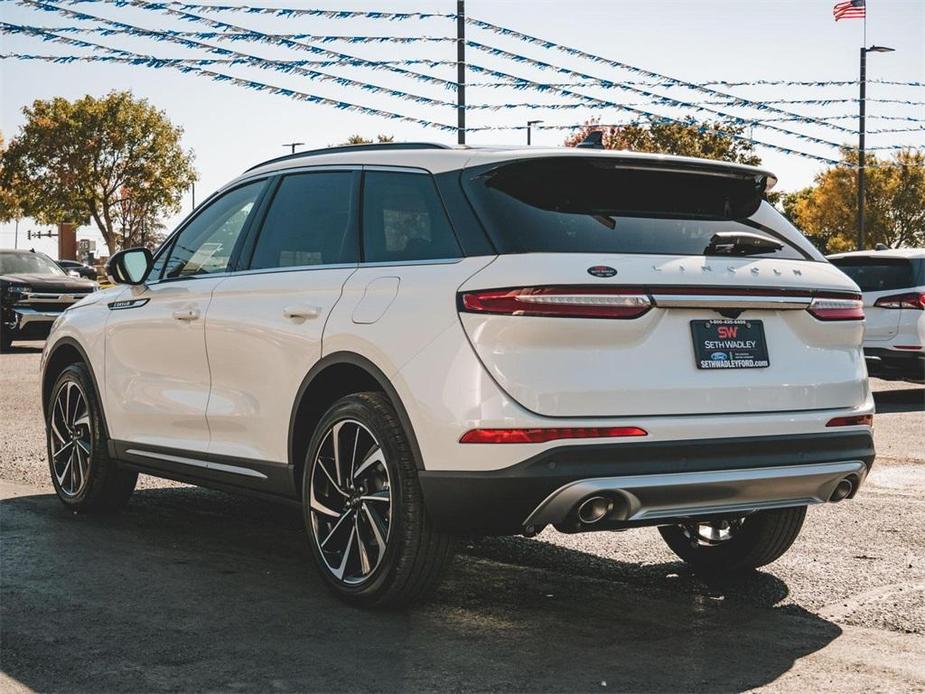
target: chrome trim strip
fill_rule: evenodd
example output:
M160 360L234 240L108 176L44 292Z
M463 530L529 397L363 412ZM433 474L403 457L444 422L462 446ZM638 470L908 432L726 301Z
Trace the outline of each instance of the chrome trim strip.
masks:
M225 464L204 461L172 455L134 449L129 449L124 452L130 455L134 455L172 462L235 474L263 479L267 479L266 475L253 469Z
M661 307L684 308L714 308L718 307L767 309L782 310L802 310L810 306L812 299L811 295L801 296L755 296L733 295L676 295L652 294L656 306Z
M524 527L561 523L568 518L577 504L587 497L598 494L608 495L616 501L610 520L629 521L690 517L724 513L743 513L757 510L823 503L827 502L839 481L850 474L862 481L866 475L866 465L860 460L827 463L747 469L641 475L580 480L564 485L549 495L524 521Z
M54 322L64 311L42 311L30 307L14 306L12 310L15 318L15 323L20 327L33 323L41 323Z

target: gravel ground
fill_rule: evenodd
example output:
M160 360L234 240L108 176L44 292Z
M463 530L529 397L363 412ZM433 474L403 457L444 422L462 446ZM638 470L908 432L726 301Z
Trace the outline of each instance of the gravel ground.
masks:
M367 613L346 608L328 595L312 568L298 513L288 508L147 478L125 513L111 519L67 515L50 493L38 394L38 346L0 357L0 662L0 691L305 690L575 691L634 690L925 690L925 388L874 380L878 410L875 433L879 455L874 471L856 500L811 509L801 537L784 558L747 579L706 583L686 570L663 545L654 529L566 536L549 530L534 539L506 538L467 544L434 602L404 613Z

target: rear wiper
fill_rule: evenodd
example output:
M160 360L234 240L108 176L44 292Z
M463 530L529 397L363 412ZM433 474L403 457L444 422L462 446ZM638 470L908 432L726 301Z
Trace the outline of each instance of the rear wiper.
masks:
M712 236L709 245L703 250L703 255L719 255L742 256L757 255L782 250L784 245L773 239L763 235L741 231L733 232L718 232Z

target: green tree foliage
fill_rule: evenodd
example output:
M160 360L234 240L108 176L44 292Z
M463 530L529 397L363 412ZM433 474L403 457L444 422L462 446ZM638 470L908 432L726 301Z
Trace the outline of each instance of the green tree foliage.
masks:
M925 245L925 152L910 150L899 150L891 159L884 160L872 155L866 155L865 218L865 244L869 249L879 242L891 247ZM785 214L824 251L829 253L856 249L857 230L857 151L845 148L840 163L819 173L811 186L784 196L783 207Z
M611 149L658 153L705 158L754 165L760 164L761 159L754 151L753 143L729 135L746 137L746 126L720 121L708 121L700 122L690 117L682 122L640 121L614 127L601 127L599 118L591 118L580 128L567 137L564 144L568 146L577 146L590 132L603 131L602 141L605 149Z
M375 143L373 139L368 139L359 134L353 134L342 144L349 145L370 144ZM389 143L394 142L394 136L379 134L375 142L382 143Z
M5 150L2 132L0 132L0 222L22 219L23 215L22 206L14 191L17 186L4 183L4 154Z
M19 200L24 214L44 223L72 222L82 224L93 222L102 235L111 254L121 247L156 244L160 238L160 217L178 211L183 192L196 180L192 153L183 149L180 143L182 129L172 124L163 113L143 99L136 99L127 91L113 91L99 99L89 95L75 101L59 98L39 100L22 110L27 120L4 153L1 186L12 190Z

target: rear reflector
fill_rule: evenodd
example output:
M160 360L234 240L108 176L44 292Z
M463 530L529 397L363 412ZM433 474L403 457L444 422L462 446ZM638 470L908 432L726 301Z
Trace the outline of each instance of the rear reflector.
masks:
M906 308L916 310L925 310L925 293L919 293L914 292L882 297L876 300L874 305L881 308L894 309Z
M617 427L595 428L581 427L583 428L548 428L474 429L467 432L460 438L460 443L482 443L497 444L514 443L518 444L531 443L541 443L561 439L632 437L647 436L647 431L637 427Z
M826 425L828 427L856 426L873 426L873 414L865 414L867 415L849 416L837 417L830 420Z
M519 316L624 319L630 319L642 316L653 306L649 296L640 290L629 290L616 287L592 287L570 286L566 287L534 287L483 291L463 293L460 298L461 310L469 312Z
M863 303L860 297L856 295L823 295L815 296L807 311L816 318L823 321L864 320Z

